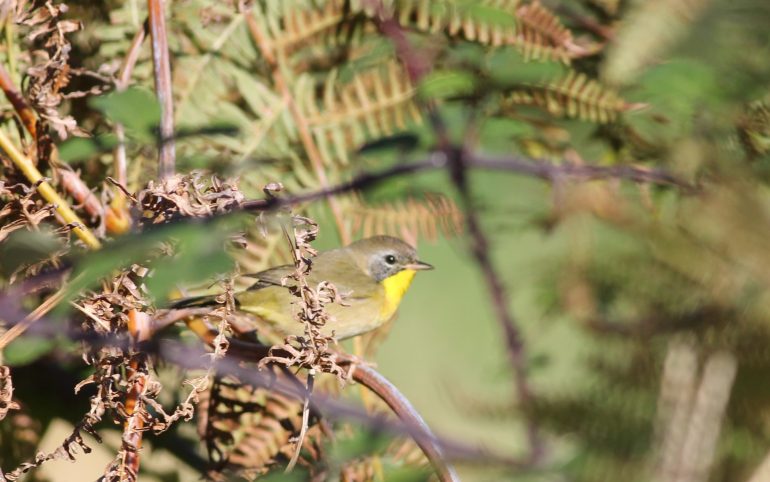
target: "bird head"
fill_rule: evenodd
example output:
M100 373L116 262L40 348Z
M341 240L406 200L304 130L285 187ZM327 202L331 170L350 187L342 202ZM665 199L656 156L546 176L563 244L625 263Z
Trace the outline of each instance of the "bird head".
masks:
M383 235L363 239L348 245L346 249L350 251L362 269L378 282L385 280L405 270L431 270L433 266L418 259L416 249L399 238Z

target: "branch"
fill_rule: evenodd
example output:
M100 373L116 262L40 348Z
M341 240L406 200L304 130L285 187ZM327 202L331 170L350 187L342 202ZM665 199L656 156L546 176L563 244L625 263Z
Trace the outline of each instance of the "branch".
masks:
M74 212L69 205L53 188L45 179L29 158L21 153L7 136L4 131L0 130L0 147L27 178L32 185L36 186L39 193L46 201L55 206L57 212L61 217L65 224L73 224L72 230L89 248L98 249L101 245L99 241Z
M520 174L551 181L570 179L580 181L608 179L623 179L637 182L680 187L686 193L696 193L696 188L664 170L643 168L632 166L607 166L560 164L518 156L498 157L465 153L465 163L467 167ZM448 159L457 148L451 148L447 150L433 152L428 158L414 162L395 165L382 171L373 173L365 172L337 185L297 195L245 201L241 203L240 208L246 211L267 211L332 197L336 195L356 190L371 188L389 179L424 171L448 168Z
M338 417L353 418L366 423L372 428L402 434L406 433L417 442L433 466L442 482L452 482L460 480L445 460L442 445L407 399L386 379L371 368L356 366L352 374L353 379L369 388L391 407L402 422L397 425L387 424L383 421L361 410L319 394L313 396L312 405ZM303 401L306 395L304 387L298 387L292 383L276 379L258 371L242 367L238 360L258 361L267 356L269 347L249 342L232 340L226 357L217 364L218 373L233 375L242 382L250 385L269 388L281 394ZM190 370L197 367L190 361L202 359L201 353L194 354L186 353L192 350L176 343L171 349L160 349L165 359ZM350 360L342 359L345 363L352 364ZM274 349L272 355L279 354Z
M149 28L152 40L153 65L156 94L161 107L161 121L159 138L164 141L160 143L159 152L159 178L165 179L173 175L175 170L175 144L173 139L174 129L173 99L169 52L163 0L148 0L148 14Z
M584 181L606 179L619 179L652 184L676 186L691 194L697 188L663 169L641 167L630 165L602 166L587 164L555 164L546 160L531 159L519 156L498 156L466 153L466 166L471 167L514 172L551 181L562 179L571 179Z
M446 461L441 445L433 434L428 426L406 397L388 380L373 368L363 365L355 365L353 369L353 379L365 386L383 400L406 425L420 428L419 436L415 437L416 442L431 463L441 480L455 481L460 479L453 469Z
M452 178L465 206L465 217L471 237L471 251L483 275L492 298L494 310L505 337L507 352L513 373L519 407L526 407L532 402L532 394L527 377L527 359L523 339L515 319L509 307L509 302L505 288L489 256L489 242L481 224L477 210L473 202L467 179L467 167L464 149L459 149L450 157ZM529 416L526 421L528 439L532 462L540 460L543 448L536 422Z
M440 444L420 415L402 393L391 383L387 379L370 367L357 365L353 359L340 355L339 364L349 366L353 380L365 386L383 400L406 426L414 429L407 431L417 443L433 466L442 481L454 481L459 480L451 466L447 463ZM228 355L251 361L260 362L269 357L291 357L283 349L230 338L229 343ZM206 345L212 346L217 333L199 321L195 323L187 323ZM310 399L311 384L306 390L292 385L291 393L282 393L302 400L307 404Z

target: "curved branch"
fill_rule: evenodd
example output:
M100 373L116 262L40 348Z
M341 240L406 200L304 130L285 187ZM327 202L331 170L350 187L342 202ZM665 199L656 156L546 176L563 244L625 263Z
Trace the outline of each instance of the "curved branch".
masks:
M363 365L354 365L352 376L355 381L365 386L374 393L389 406L394 413L408 426L418 428L411 434L430 462L441 481L460 481L452 466L447 463L439 442L426 423L409 401L393 384L382 375L371 367Z
M375 370L369 367L355 364L353 360L343 355L339 361L340 364L350 366L353 380L365 386L385 402L405 426L407 431L414 439L428 459L442 482L453 482L460 480L452 467L446 460L439 441L416 410L404 395L389 381ZM227 355L234 356L239 359L258 362L269 355L278 356L284 356L279 349L275 349L270 353L270 347L256 343L230 339ZM206 344L211 345L214 331L198 327L192 329ZM292 386L289 395L301 398L305 395L302 390Z

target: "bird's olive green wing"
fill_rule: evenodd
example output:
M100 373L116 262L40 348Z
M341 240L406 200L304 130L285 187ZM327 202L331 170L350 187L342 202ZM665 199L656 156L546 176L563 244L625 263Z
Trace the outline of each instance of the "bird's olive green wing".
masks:
M346 250L340 249L325 252L313 259L312 269L307 277L308 284L314 288L322 281L328 281L334 284L347 307L337 303L327 304L327 311L333 318L323 332L330 334L334 332L340 340L370 330L387 320L381 320L381 308L384 298L382 287L363 271ZM302 335L303 325L297 321L293 315L298 298L291 293L289 287L296 285L296 281L287 277L296 269L290 265L285 265L247 276L257 279L255 283L246 290L235 294L238 310L254 315L261 320L269 324L270 328L283 334ZM177 301L175 307L206 306L215 304L215 296L205 296ZM281 285L283 279L287 285Z
M288 265L272 268L255 274L243 275L258 280L250 286L246 291L257 290L268 287L281 285L281 280L290 274L294 268ZM216 300L218 295L203 295L201 296L196 296L175 300L170 307L175 309L212 306L218 304Z
M325 252L313 259L312 269L307 277L308 284L314 288L322 281L328 281L334 284L347 306L337 303L328 304L325 309L333 318L323 331L328 334L335 333L338 338L346 338L372 329L372 325L381 324L382 287L361 270L345 249L339 249ZM236 295L240 310L256 315L283 333L299 335L303 332L303 327L293 315L294 306L298 299L287 288L297 282L290 279L286 280L287 286L281 286L281 281L293 271L293 266L283 266L255 275L258 280L250 289Z
M276 267L254 274L248 274L244 276L258 280L248 288L247 291L259 290L266 287L275 286L282 286L282 280L286 279L294 270L294 267L290 265L285 265ZM295 282L290 279L287 279L287 285L291 285Z

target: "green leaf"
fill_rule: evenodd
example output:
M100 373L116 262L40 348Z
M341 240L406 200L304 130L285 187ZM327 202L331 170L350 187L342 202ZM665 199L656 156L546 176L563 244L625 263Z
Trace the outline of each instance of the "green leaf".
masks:
M355 459L366 455L378 453L384 451L392 440L392 437L384 433L376 432L369 430L366 430L355 433L352 437L339 439L333 446L331 452L331 459L341 462Z
M534 135L535 129L532 124L519 120L500 117L491 117L483 121L480 130L480 139L485 148L491 151L506 151L510 152L512 145L512 141L518 138Z
M566 68L559 62L527 62L519 50L513 47L503 47L492 52L486 59L485 71L494 82L501 86L528 85L540 85L552 79L559 78L566 74Z
M59 157L63 162L70 163L90 158L102 153L108 152L115 148L118 144L117 137L112 134L106 134L100 136L91 138L73 137L66 140L59 147Z
M233 270L233 259L223 250L229 234L227 230L212 230L199 230L182 233L178 240L177 255L171 258L165 258L157 262L153 263L151 275L147 280L147 287L153 297L160 302L166 301L168 294L175 286L189 282L199 282L217 274L224 273Z
M444 70L446 71L435 71L428 75L421 83L418 89L420 95L428 99L442 99L470 94L474 92L476 80L474 76L470 73L458 70L452 71Z
M103 112L108 118L125 126L127 130L141 138L152 138L160 122L161 110L157 100L150 91L137 88L130 88L123 91L111 93L105 96L95 97L90 100L90 105L94 108Z
M33 264L41 261L47 258L53 253L62 248L62 241L51 232L45 229L38 231L29 231L22 229L11 233L5 241L0 246L0 272L5 276L9 275L22 266L26 264Z
M512 28L516 27L516 18L509 10L496 7L491 5L487 5L477 0L469 0L459 3L458 9L464 17L468 18L482 24L492 27Z
M53 339L31 336L24 336L15 340L6 347L3 352L3 356L6 363L12 366L25 365L30 363L50 352L54 347L56 343Z
M396 150L400 152L408 152L412 151L418 147L420 140L414 133L405 132L379 138L365 144L359 148L358 153L362 155L367 155L383 151Z
M432 471L423 467L401 467L390 465L386 465L384 472L384 479L390 482L426 482L432 480Z
M171 286L174 279L178 282L192 279L201 280L195 276L202 276L224 271L228 269L223 257L219 252L224 250L225 239L238 226L239 220L233 216L202 224L195 224L183 222L151 229L139 235L122 237L97 251L89 253L78 260L75 274L68 286L68 299L82 290L95 285L99 280L112 274L114 270L128 266L133 263L146 263L160 242L175 240L180 243L181 258L155 260L152 265L157 267L156 279L148 279L148 289L162 300L166 297L162 290Z
M635 112L628 113L624 116L634 128L650 142L658 144L670 142L689 131L691 127L697 111L712 107L721 96L714 70L698 62L680 59L668 62L651 68L640 78L638 87L630 91L628 95L629 100L648 103L650 108Z

